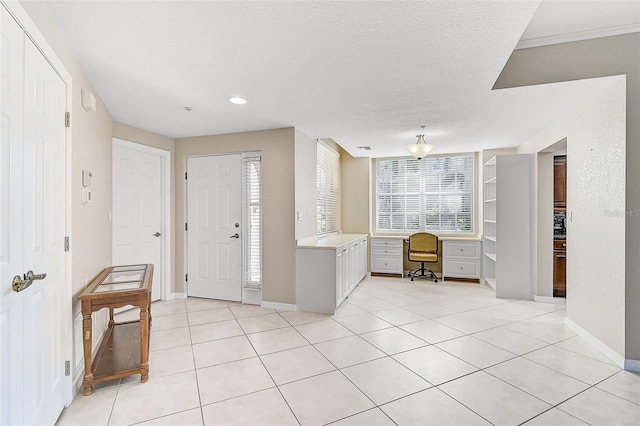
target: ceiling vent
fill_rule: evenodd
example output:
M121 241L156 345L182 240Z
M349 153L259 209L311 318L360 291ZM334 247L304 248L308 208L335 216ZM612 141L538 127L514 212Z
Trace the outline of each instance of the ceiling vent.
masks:
M371 151L372 148L369 146L358 146L357 149L359 149L367 151Z

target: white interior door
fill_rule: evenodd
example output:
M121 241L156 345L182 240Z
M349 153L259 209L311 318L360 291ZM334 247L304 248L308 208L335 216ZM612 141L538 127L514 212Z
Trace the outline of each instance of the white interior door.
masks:
M2 156L0 173L2 177L0 218L1 234L0 263L2 268L0 290L0 376L0 424L54 424L64 406L65 398L65 323L66 267L64 247L66 211L66 131L63 123L66 107L66 86L51 66L4 8L0 7L2 16L1 65L2 114L1 143ZM29 270L46 276L19 292L12 289L12 276L22 276Z
M160 300L163 274L162 260L163 222L162 218L163 206L163 188L162 159L160 155L135 149L135 143L127 146L114 142L113 151L113 265L123 265L153 263L155 272L152 287L152 300Z
M188 236L188 295L193 296L235 301L241 301L242 242L241 215L241 154L187 158L187 194L188 204L187 208Z

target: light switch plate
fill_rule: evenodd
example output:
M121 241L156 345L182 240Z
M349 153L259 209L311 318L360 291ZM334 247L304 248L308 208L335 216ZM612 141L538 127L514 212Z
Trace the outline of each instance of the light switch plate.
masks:
M87 170L83 170L82 173L82 183L83 187L89 187L91 186L92 176L92 172Z

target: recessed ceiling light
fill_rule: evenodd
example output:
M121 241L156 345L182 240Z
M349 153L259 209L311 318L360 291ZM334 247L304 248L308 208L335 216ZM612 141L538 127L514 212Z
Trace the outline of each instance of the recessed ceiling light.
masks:
M246 104L247 102L247 100L241 97L230 97L229 100L231 103L240 105L242 104Z

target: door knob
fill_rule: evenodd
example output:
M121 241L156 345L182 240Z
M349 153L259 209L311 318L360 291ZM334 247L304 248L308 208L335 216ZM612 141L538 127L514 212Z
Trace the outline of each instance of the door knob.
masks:
M153 234L155 237L160 237L162 234L159 232L155 232L157 233Z
M239 234L237 233L233 235L229 238L234 238L239 239Z
M12 289L16 292L20 292L28 288L32 284L34 280L41 280L46 278L46 274L34 274L33 271L28 271L21 279L19 275L14 276L12 283Z
M34 274L31 270L27 272L25 279L28 280L41 280L45 278L46 278L46 273L44 274Z

